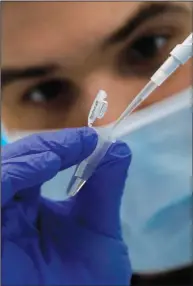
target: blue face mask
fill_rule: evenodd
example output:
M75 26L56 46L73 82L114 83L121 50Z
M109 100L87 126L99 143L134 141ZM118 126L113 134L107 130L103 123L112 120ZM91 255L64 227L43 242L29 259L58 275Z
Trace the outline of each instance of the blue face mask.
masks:
M191 101L191 91L174 98L169 102L167 99L162 106L156 105L152 108L145 110L147 116L141 115L141 122L149 120L148 124L140 128L139 119L137 128L128 135L121 138L128 143L133 153L133 158L126 184L122 207L122 217L124 237L130 249L130 256L134 270L139 272L158 271L184 266L193 261L192 250L192 190L191 180L192 172L192 113L190 99ZM158 113L162 114L160 119Z
M192 151L191 114L190 102L193 92L189 89L178 95L176 95L162 102L136 113L126 122L117 135L121 139L128 143L131 148L133 155L132 163L130 167L129 176L126 183L121 212L124 238L129 247L132 267L135 272L155 272L182 266L192 262L192 237L191 200ZM71 168L60 173L53 179L42 186L42 195L57 200L62 200L66 198L65 190L73 173L75 168ZM17 133L8 137L13 141L26 135Z
M2 137L1 140L1 146L5 146L7 144L6 139L5 141Z

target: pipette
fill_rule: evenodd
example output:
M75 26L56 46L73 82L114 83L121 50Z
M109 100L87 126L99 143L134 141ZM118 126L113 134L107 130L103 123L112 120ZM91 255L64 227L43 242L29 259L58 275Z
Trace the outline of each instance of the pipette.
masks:
M176 71L176 69L187 62L193 55L193 33L191 33L185 40L182 44L178 44L170 53L169 57L157 71L153 75L148 83L139 93L129 105L126 109L116 121L110 130L107 131L103 134L98 132L99 134L97 146L93 153L86 159L81 162L77 167L68 187L67 192L68 196L73 196L77 194L82 187L91 176L94 172L111 145L116 138L116 132L121 126L124 120L126 120L131 113L158 87L172 74ZM88 118L88 126L92 127L92 125L97 118L102 118L107 110L108 104L105 100L107 98L107 94L103 91L99 91L95 100L91 108Z

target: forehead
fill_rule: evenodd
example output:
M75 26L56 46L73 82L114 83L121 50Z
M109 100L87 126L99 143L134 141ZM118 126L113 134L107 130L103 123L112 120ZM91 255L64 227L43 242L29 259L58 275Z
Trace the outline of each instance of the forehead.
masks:
M73 32L84 29L84 30L88 31L101 26L105 29L108 29L109 25L112 25L112 19L115 25L125 16L132 13L140 4L132 2L128 3L104 2L55 2L19 2L15 3L3 3L3 20L6 24L7 28L14 29L15 31L19 28L21 33L25 32L26 28L32 32L37 29L41 31L47 27L52 25L53 30L57 27L60 31L64 30L65 31L70 29Z
M3 52L3 63L5 60L7 65L22 64L20 65L29 64L29 59L36 60L42 59L45 55L49 58L55 55L59 57L66 53L69 56L77 54L77 50L84 51L95 45L101 39L117 28L127 20L132 17L141 6L148 4L141 2L8 2L2 4L2 24L3 30L2 34Z
M7 58L17 58L19 53L30 57L33 55L39 56L37 55L44 53L48 54L54 51L60 54L59 50L61 47L63 53L71 51L71 53L78 48L82 49L95 41L113 29L122 22L122 20L129 16L141 4L133 3L119 3L97 2L93 3L85 2L79 3L81 2L41 2L15 3L11 3L5 3L3 7L3 35L4 55Z

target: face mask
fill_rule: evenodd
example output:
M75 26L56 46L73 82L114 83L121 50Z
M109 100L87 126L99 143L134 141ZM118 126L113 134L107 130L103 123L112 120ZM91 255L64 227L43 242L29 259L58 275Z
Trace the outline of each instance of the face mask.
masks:
M192 249L192 233L193 229L192 222L192 187L191 183L192 169L192 111L191 107L192 89L187 91L148 108L135 115L136 118L130 118L125 129L132 130L130 134L121 138L129 144L133 154L133 159L130 167L128 179L126 183L122 207L122 217L124 237L130 249L130 256L134 270L139 272L158 271L181 267L193 262Z
M1 137L1 146L5 146L7 143L6 139L2 137L4 136L1 136Z
M134 272L155 272L183 266L192 262L192 242L191 197L191 183L190 179L192 174L191 163L192 159L191 124L191 104L192 90L188 89L183 92L135 113L128 119L117 133L118 137L128 143L133 153L133 157L129 172L129 176L126 183L121 212L124 238L129 247L130 256L132 267ZM43 185L42 190L42 195L55 200L62 200L66 198L65 190L74 172L75 166L60 173L53 179ZM29 134L19 133L15 133L8 137L13 141ZM99 128L100 129L108 129L111 125Z

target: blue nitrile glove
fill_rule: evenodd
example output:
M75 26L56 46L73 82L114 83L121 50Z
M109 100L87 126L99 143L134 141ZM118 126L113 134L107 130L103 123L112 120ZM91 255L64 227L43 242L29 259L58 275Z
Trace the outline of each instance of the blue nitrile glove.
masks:
M121 236L119 211L127 170L131 160L130 149L123 143L114 143L96 172L85 185L78 195L66 201L56 202L40 197L40 186L46 181L54 177L57 172L80 162L92 152L96 146L97 136L94 130L89 128L81 128L79 129L68 129L56 132L48 132L30 136L2 148L2 285L34 285L129 285L131 273L127 250Z

